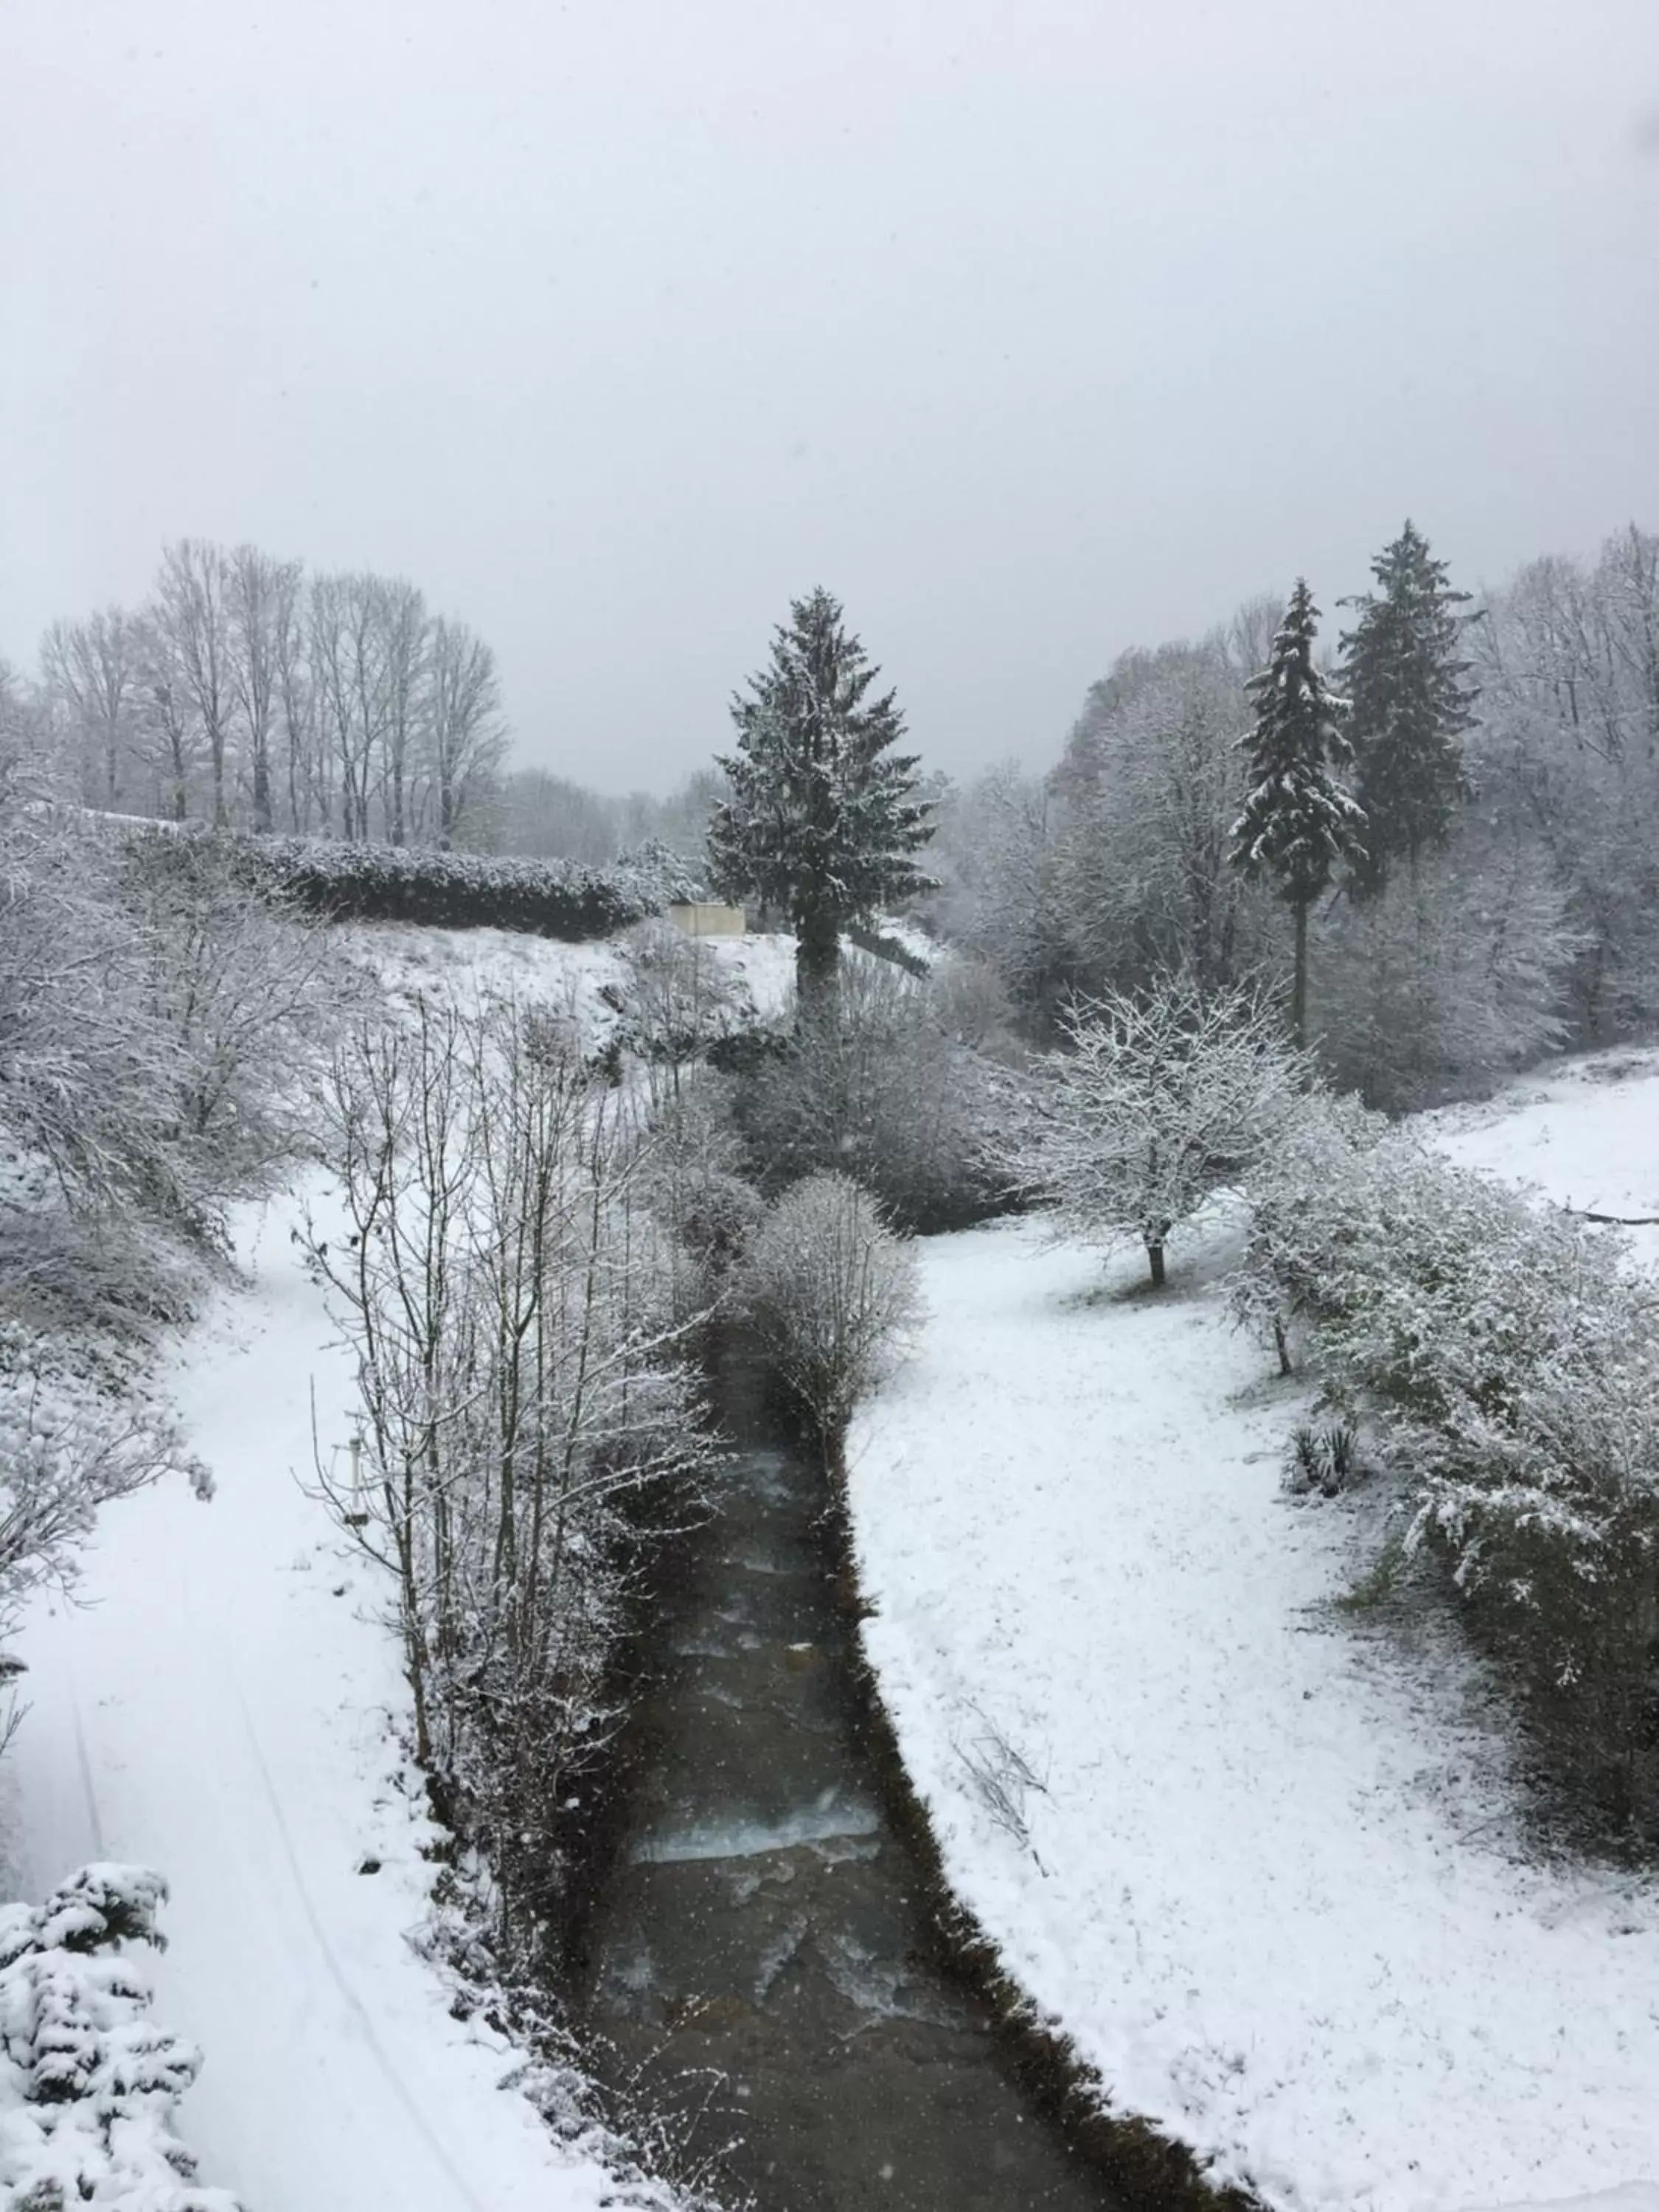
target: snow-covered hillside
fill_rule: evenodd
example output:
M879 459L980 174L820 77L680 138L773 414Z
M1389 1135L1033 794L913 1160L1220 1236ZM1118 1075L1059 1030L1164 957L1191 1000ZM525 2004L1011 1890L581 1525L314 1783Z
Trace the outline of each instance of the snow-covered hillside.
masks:
M848 1457L873 1658L911 1772L932 1809L951 1879L1024 1986L1072 2036L1123 2108L1149 2115L1286 2212L1459 2212L1565 2203L1659 2211L1659 1886L1612 1872L1528 1863L1502 1720L1454 1635L1424 1622L1412 1647L1334 1606L1364 1565L1356 1518L1346 1506L1297 1504L1279 1489L1280 1450L1304 1401L1227 1322L1214 1248L1189 1256L1164 1301L1139 1292L1139 1255L1109 1267L1021 1224L933 1241L922 1258L931 1316L917 1358L855 1424ZM1571 1064L1436 1124L1458 1157L1609 1213L1659 1213L1659 1055L1620 1054ZM988 1768L1023 1798L1027 1843L988 1803Z
M478 2021L453 2019L448 1990L407 1940L426 1917L430 1832L398 1747L406 1699L379 1583L305 1489L315 1449L337 1465L350 1428L354 1376L295 1243L306 1194L236 1214L237 1285L219 1290L160 1378L161 1391L218 1482L210 1504L173 1482L106 1509L75 1604L39 1604L21 1640L30 1711L1 1771L9 1894L41 1896L83 1861L117 1858L158 1867L173 1885L162 1922L171 1946L156 1971L158 2021L204 2049L207 2062L180 2118L207 2182L237 2189L253 2212L506 2212L626 2203L597 2156L560 2147L508 2078L516 2056ZM596 1036L613 1016L599 993L626 978L619 945L566 945L525 937L364 925L343 932L391 993L507 990L570 1005ZM790 941L760 938L719 945L716 954L763 1012L777 1005L793 961Z

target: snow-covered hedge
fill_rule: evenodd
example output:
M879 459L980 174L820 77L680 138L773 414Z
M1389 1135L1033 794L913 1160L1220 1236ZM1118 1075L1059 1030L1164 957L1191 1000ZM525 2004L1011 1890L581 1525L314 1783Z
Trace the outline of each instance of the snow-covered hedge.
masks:
M155 1915L167 1890L162 1877L140 1867L99 1863L80 1869L38 1909L20 1904L0 1907L0 2197L16 2212L64 2212L87 2202L118 2212L240 2212L237 2200L225 2191L197 2185L195 2160L173 2130L176 2106L200 2069L202 2055L149 2021L150 1987L123 1947L133 1942L161 1943Z
M1622 1821L1659 1813L1659 1279L1628 1263L1617 1237L1452 1164L1400 1128L1350 1103L1317 1099L1254 1181L1251 1237L1237 1303L1248 1317L1297 1322L1310 1334L1331 1401L1369 1416L1386 1459L1405 1476L1413 1507L1407 1547L1436 1547L1522 1683L1564 1768Z
M501 928L574 943L606 937L659 910L669 900L693 895L698 887L683 864L663 847L650 845L601 871L564 861L476 855L425 848L350 844L292 837L254 837L233 835L250 883L279 891L298 905L337 920L395 921L434 927ZM125 825L128 836L151 842L181 834L161 825Z

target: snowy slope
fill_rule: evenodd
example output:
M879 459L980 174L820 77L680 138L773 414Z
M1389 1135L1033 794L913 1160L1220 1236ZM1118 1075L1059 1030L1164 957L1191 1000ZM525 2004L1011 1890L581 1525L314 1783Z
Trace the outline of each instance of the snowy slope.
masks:
M404 1940L424 1913L423 1822L390 1780L398 1767L392 1727L405 1702L392 1642L374 1614L379 1591L297 1482L311 1463L312 1389L320 1443L332 1450L346 1435L352 1376L289 1237L294 1206L246 1214L238 1248L252 1285L221 1294L175 1360L169 1394L220 1484L210 1505L173 1484L106 1510L77 1607L42 1610L21 1640L33 1707L7 1762L12 1851L21 1894L40 1894L82 1860L115 1856L164 1869L173 1888L163 1920L171 1946L157 1969L156 2018L204 2047L208 2060L180 2118L207 2180L239 2189L252 2212L490 2212L593 2207L612 2200L602 2170L561 2153L525 2099L498 2086L511 2061L483 2029L449 2019L442 1984Z
M1359 1565L1357 1523L1342 1507L1293 1504L1279 1490L1279 1447L1301 1407L1226 1322L1211 1255L1191 1261L1166 1302L1124 1293L1143 1267L1050 1249L1028 1224L932 1241L922 1257L932 1314L918 1357L854 1425L850 1483L866 1593L878 1610L866 1632L908 1765L934 1814L951 1879L1029 1990L1069 2031L1125 2108L1146 2113L1292 2212L1460 2212L1559 2204L1659 2212L1659 1888L1649 1881L1525 1864L1502 1730L1458 1646L1426 1624L1413 1651L1331 1609ZM1451 1150L1611 1212L1654 1212L1659 1055L1615 1083L1581 1063L1436 1124ZM970 1770L996 1760L1000 1734L1048 1786L1025 1793L1029 1850L993 1818Z
M609 1018L599 994L605 986L625 988L629 974L626 936L574 945L502 930L423 928L399 923L354 923L341 927L338 938L379 975L390 993L479 993L542 998L585 1012L590 1026L602 1035ZM793 981L794 939L787 935L767 934L702 940L763 1017L780 1010Z

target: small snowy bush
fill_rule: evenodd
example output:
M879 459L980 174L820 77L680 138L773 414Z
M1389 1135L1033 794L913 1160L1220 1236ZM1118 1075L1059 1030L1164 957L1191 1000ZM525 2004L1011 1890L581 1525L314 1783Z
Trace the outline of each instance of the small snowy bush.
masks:
M915 1255L889 1230L870 1194L846 1176L818 1174L793 1187L775 1203L752 1239L742 1279L747 1310L781 1382L823 1438L838 1439L858 1402L885 1374L921 1312Z
M0 1908L0 2197L16 2212L65 2212L88 2202L116 2212L240 2212L233 2195L195 2183L196 2161L174 2132L175 2107L199 2070L202 2055L149 2021L150 1988L123 1947L137 1942L161 1945L155 1915L167 1890L161 1877L142 1868L101 1863L82 1869L38 1909L18 1905Z

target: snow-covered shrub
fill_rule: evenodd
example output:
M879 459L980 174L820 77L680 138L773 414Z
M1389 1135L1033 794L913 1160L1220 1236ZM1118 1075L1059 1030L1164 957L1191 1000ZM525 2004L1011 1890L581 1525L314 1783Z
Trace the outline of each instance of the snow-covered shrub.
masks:
M67 1588L74 1580L77 1554L102 1504L146 1486L168 1472L182 1472L205 1495L206 1472L185 1452L173 1425L131 1397L112 1399L76 1377L47 1370L48 1346L15 1322L0 1321L0 1640L10 1635L28 1598L42 1587ZM0 1747L9 1735L14 1717L9 1705L0 1718Z
M167 1891L161 1877L143 1868L100 1863L80 1869L38 1909L18 1905L0 1908L0 2197L16 2212L67 2212L87 2202L118 2212L240 2212L231 2193L196 2183L196 2161L173 2130L177 2106L200 2069L201 2053L154 2025L148 2016L151 1991L124 1945L161 1942L155 1916Z
M123 906L133 922L143 1002L172 1064L170 1151L192 1210L211 1221L229 1198L263 1191L310 1145L311 1101L331 1022L349 1009L354 979L324 923L271 886L250 889L235 841L215 835L137 838L126 847L120 884Z
M45 1163L65 1202L82 1210L176 1203L179 1181L172 1147L177 1054L145 1006L137 934L120 902L116 855L106 841L78 833L75 823L40 807L0 817L0 1141L12 1155Z
M1256 1323L1308 1331L1328 1401L1371 1421L1381 1461L1400 1479L1409 1514L1407 1550L1429 1547L1444 1559L1480 1625L1505 1654L1564 1771L1623 1819L1659 1808L1659 1280L1626 1263L1618 1238L1462 1169L1352 1102L1323 1101L1298 1122L1250 1182L1252 1223L1237 1310Z
M700 1069L683 1078L677 1090L653 1113L652 1139L644 1158L642 1187L653 1214L665 1232L667 1265L674 1311L683 1320L711 1308L765 1212L764 1200L744 1173L747 1156L731 1115L731 1081Z
M342 1183L350 1237L313 1239L312 1252L356 1357L362 1416L360 1493L343 1468L321 1470L324 1490L359 1542L390 1571L414 1711L416 1755L433 1779L441 1810L465 1841L483 1850L499 1887L504 1941L528 1942L560 1900L574 1782L600 1755L607 1734L608 1666L627 1621L631 1577L659 1489L682 1498L713 1456L659 1229L653 1218L634 1102L594 1072L557 1017L495 1001L475 1010L417 999L402 1024L364 1023L336 1052L326 1153Z
M857 1404L884 1376L921 1316L915 1255L890 1231L871 1195L847 1176L819 1173L795 1185L776 1201L752 1239L741 1278L746 1310L781 1383L820 1436L830 1442L839 1437Z
M774 1052L757 1049L737 1108L760 1178L771 1188L813 1173L845 1172L872 1190L895 1221L916 1231L961 1226L1002 1209L1007 1203L1006 1163L1011 1132L1024 1110L1020 1086L1000 1060L963 1040L950 1018L962 1011L948 967L921 979L867 955L855 954L845 963L836 1006L819 1019L800 1024Z
M1054 1206L1067 1233L1109 1246L1138 1241L1145 1246L1153 1285L1165 1281L1165 1242L1219 1187L1238 1182L1284 1135L1304 1107L1310 1066L1284 1039L1281 1016L1265 998L1244 988L1206 994L1190 977L1176 975L1136 998L1113 992L1074 1001L1062 1019L1068 1048L1048 1056L1037 1117L1019 1161L1019 1180L1030 1194Z
M678 1098L690 1070L706 1057L712 1045L741 1028L745 1009L729 969L708 942L687 935L670 921L654 918L636 927L623 943L629 975L614 997L621 1044L642 1060L653 1105L662 1106Z

